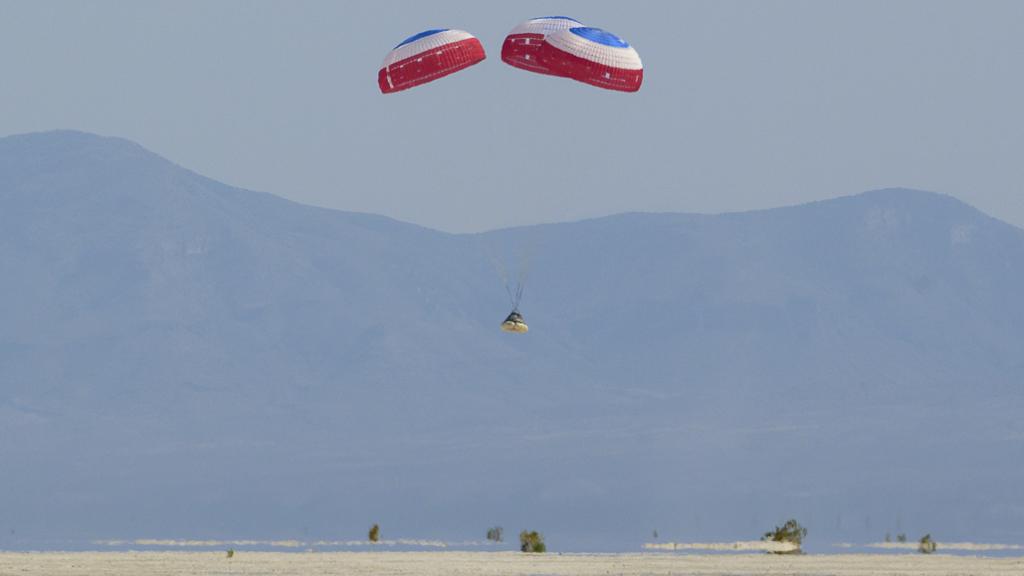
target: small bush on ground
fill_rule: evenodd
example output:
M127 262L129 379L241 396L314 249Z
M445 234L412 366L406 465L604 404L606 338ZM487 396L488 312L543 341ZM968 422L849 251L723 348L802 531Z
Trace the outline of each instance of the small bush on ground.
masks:
M536 531L529 531L523 530L520 534L521 551L528 553L542 553L546 552L546 546L544 542L543 535Z
M928 554L935 552L937 548L937 544L932 538L930 534L925 534L919 541L919 546L918 548L921 553Z
M790 519L783 526L777 526L772 530L765 533L762 538L762 541L784 542L796 545L796 550L781 552L773 552L779 554L785 554L802 553L801 547L803 539L807 536L807 529L803 527L794 519Z
M369 530L368 537L371 542L378 542L380 535L380 530L379 525L375 523Z
M495 542L503 542L503 528L500 526L496 526L487 530L487 540Z
M231 557L232 559L236 551L233 549L228 549L226 553L226 557L230 559Z

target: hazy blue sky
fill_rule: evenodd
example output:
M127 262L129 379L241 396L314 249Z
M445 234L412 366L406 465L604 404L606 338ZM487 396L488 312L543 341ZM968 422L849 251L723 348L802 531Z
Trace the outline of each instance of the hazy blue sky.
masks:
M444 2L53 2L0 0L0 135L69 127L132 139L182 165L228 183L340 209L375 212L445 230L461 231L585 217L630 210L708 212L777 206L891 186L915 187L952 194L998 217L1024 225L1024 2L720 2ZM619 94L512 69L499 61L500 44L507 31L525 18L561 13L621 35L637 48L645 64L645 84L638 94ZM462 28L479 36L488 51L488 61L444 80L397 95L381 96L376 85L377 68L388 49L410 34L432 27Z

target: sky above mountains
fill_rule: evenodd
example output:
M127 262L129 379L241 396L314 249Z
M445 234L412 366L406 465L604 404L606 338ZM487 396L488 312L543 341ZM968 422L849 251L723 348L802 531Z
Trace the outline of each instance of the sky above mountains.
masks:
M1016 225L1024 224L1024 165L1017 157L1024 146L1024 83L1018 71L1024 52L1024 4L1017 2L633 2L490 3L472 2L159 2L0 2L0 136L65 127L130 138L182 165L231 184L277 193L308 204L383 214L443 230L466 231L633 211L713 212L779 206L890 186L905 186L949 193ZM502 65L498 55L501 39L520 20L552 13L565 14L622 35L638 49L646 68L644 87L636 95L609 93L567 81L536 76ZM440 82L386 98L377 92L375 74L386 51L410 34L432 27L463 28L480 37L490 57L484 63Z

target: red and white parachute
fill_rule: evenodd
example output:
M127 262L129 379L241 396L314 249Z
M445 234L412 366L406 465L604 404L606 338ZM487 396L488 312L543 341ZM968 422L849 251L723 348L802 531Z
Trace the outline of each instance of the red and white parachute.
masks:
M388 53L378 74L378 82L381 92L385 94L401 91L433 81L478 63L486 58L483 47L479 40L471 34L462 30L434 29L422 32L407 38Z
M606 89L630 92L638 91L643 81L643 66L638 53L624 40L613 34L597 28L585 27L573 27L548 34L538 50L537 58L552 73Z
M563 16L549 16L528 20L518 25L507 35L502 46L501 55L502 61L514 67L542 74L553 74L553 72L539 60L538 55L541 46L548 35L563 30L575 27L582 27L583 24L571 18Z

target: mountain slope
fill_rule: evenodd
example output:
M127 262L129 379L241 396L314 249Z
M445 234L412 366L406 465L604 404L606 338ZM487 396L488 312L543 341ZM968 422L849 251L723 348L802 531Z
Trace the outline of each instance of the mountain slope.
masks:
M907 190L886 190L790 208L725 215L638 214L472 235L449 235L379 217L302 206L273 196L231 188L182 169L129 142L71 131L0 138L0 456L6 472L0 480L0 547L50 538L157 537L359 538L374 520L398 536L474 539L488 525L543 528L556 546L632 549L654 529L673 539L749 538L793 514L812 529L811 547L837 539L874 539L888 530L930 531L946 538L1021 538L1024 427L1017 416L1024 407L1024 233L948 197ZM520 250L532 254L524 311L532 332L522 339L501 333L496 326L508 310L493 257L513 262Z

